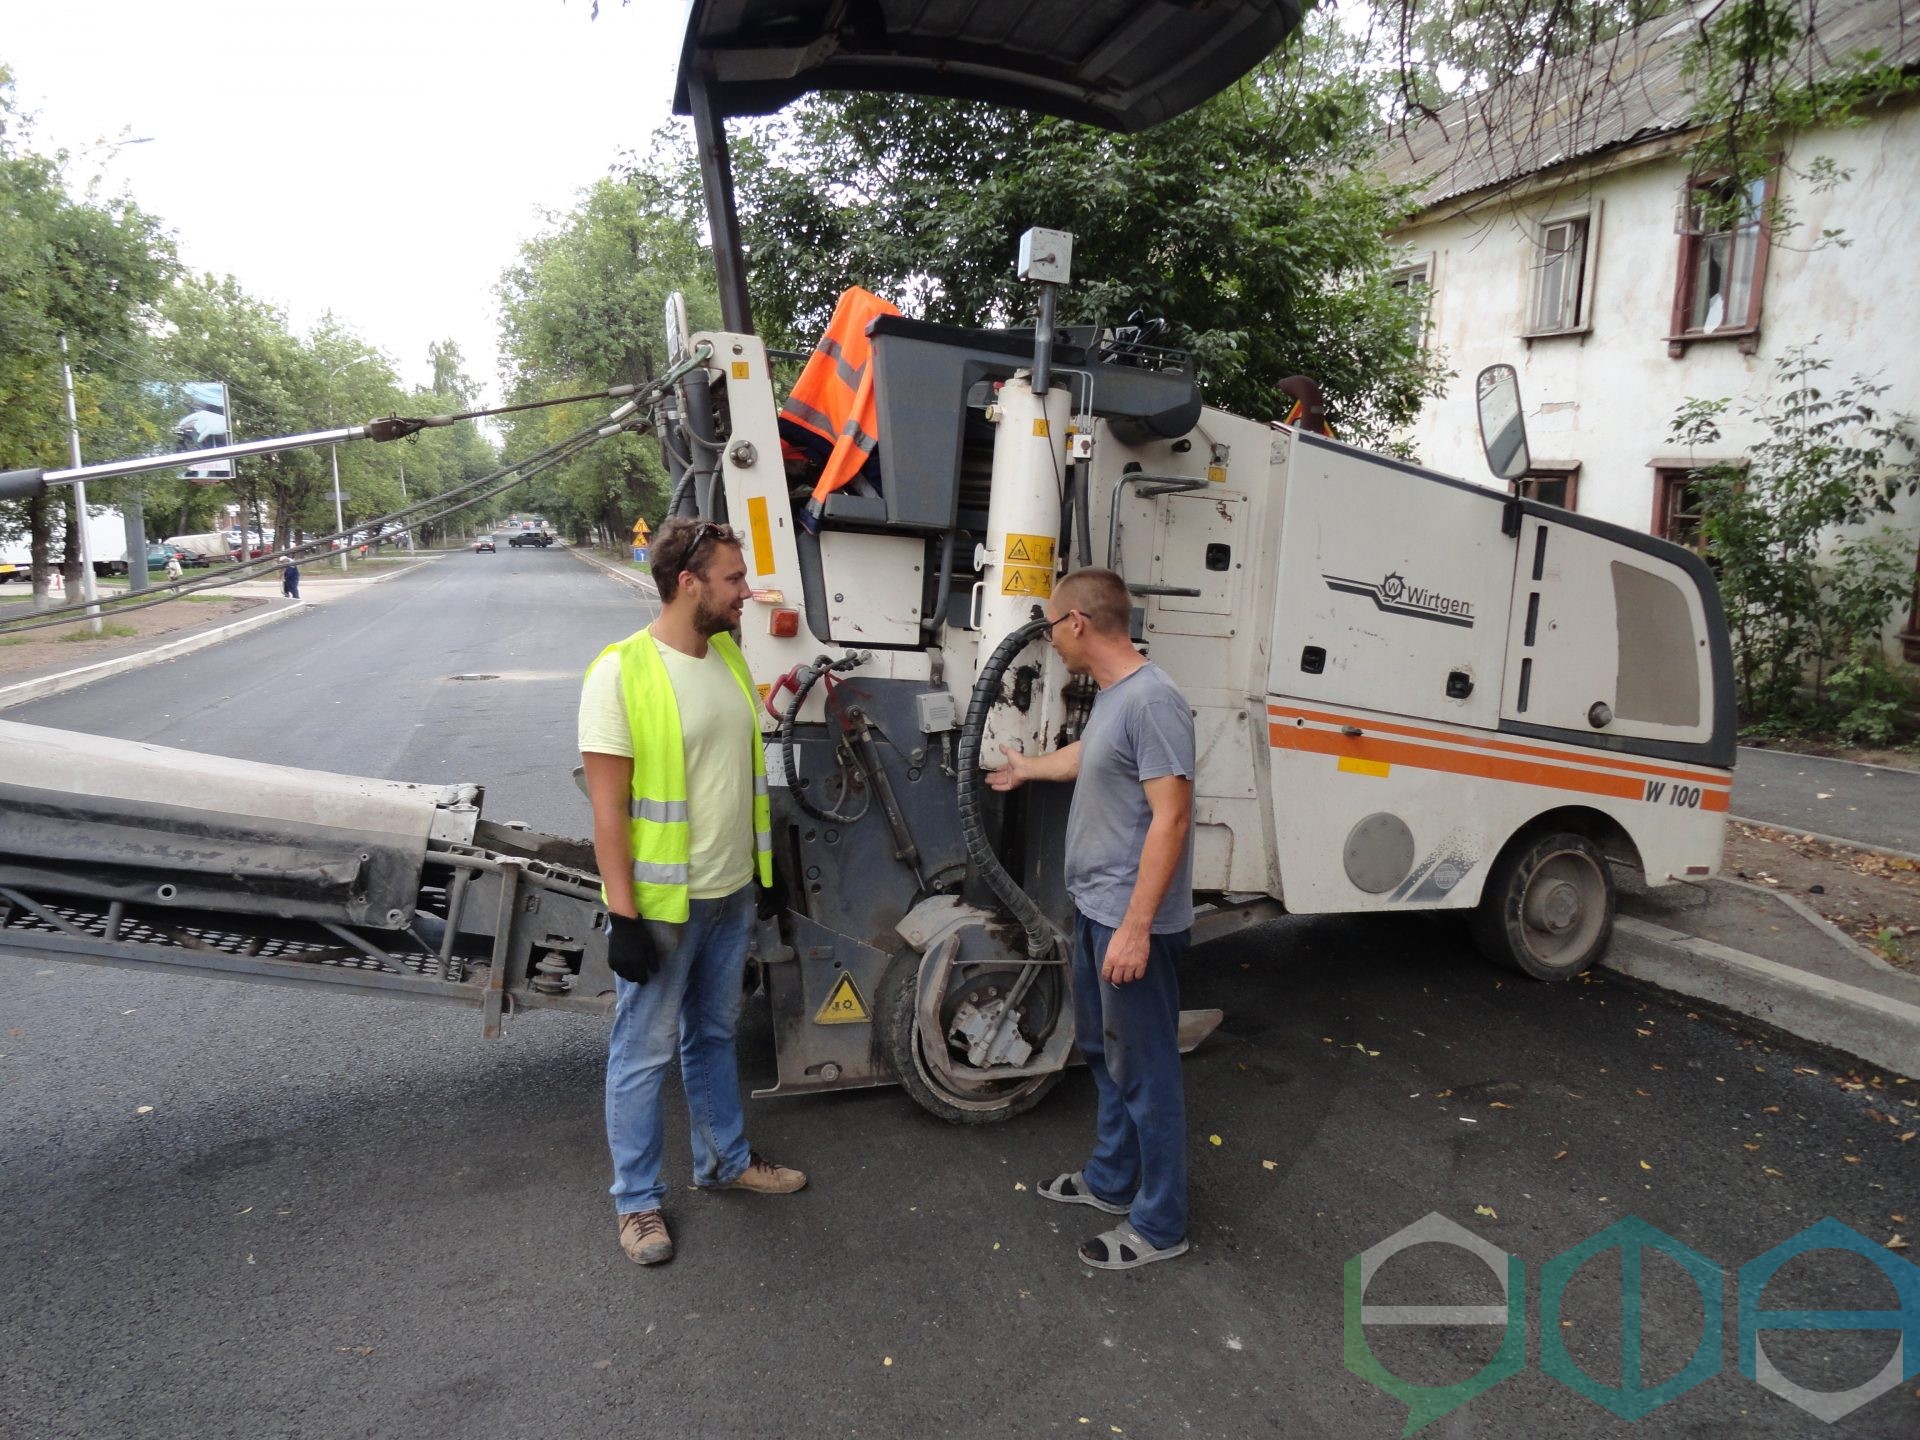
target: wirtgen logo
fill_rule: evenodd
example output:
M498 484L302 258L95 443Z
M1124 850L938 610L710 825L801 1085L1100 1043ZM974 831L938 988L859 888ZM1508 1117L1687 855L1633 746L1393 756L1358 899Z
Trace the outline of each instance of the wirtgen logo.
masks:
M1344 1353L1347 1369L1408 1405L1407 1436L1519 1373L1527 1363L1525 1266L1522 1261L1438 1213L1431 1213L1346 1262ZM1637 1421L1722 1371L1725 1272L1715 1263L1638 1217L1629 1216L1548 1261L1540 1270L1539 1361L1541 1372L1625 1420ZM1829 1425L1920 1373L1920 1269L1832 1218L1823 1219L1745 1264L1736 1277L1739 1373ZM1367 1305L1366 1290L1387 1260L1419 1244L1454 1245L1487 1266L1500 1284L1499 1304ZM1502 1333L1498 1352L1478 1373L1450 1385L1415 1385L1389 1372L1371 1350L1367 1326L1496 1326ZM1891 1358L1877 1375L1845 1391L1817 1391L1790 1380L1768 1356L1759 1337L1767 1331L1895 1331L1899 1337ZM1780 1268L1798 1256L1821 1251L1849 1252L1869 1260L1892 1285L1897 1308L1870 1310L1762 1310L1759 1301ZM1590 1261L1617 1249L1621 1255L1621 1381L1609 1385L1583 1371L1567 1350L1559 1316L1568 1285ZM1671 1262L1693 1283L1701 1302L1701 1334L1694 1353L1679 1371L1658 1384L1642 1384L1642 1274L1649 1255Z
M1468 628L1474 625L1472 602L1441 594L1431 589L1410 583L1397 572L1388 573L1379 583L1339 577L1323 573L1323 579L1331 590L1369 597L1378 609L1388 613Z

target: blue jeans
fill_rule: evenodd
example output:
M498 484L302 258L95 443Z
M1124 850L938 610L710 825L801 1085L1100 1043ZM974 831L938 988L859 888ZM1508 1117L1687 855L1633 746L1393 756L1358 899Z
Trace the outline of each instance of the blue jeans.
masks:
M1186 1122L1178 1036L1180 1007L1176 963L1189 946L1190 932L1152 936L1145 975L1118 987L1100 980L1100 971L1114 931L1076 911L1072 972L1077 1042L1099 1094L1095 1150L1082 1169L1090 1193L1111 1204L1129 1204L1133 1229L1158 1250L1186 1240L1188 1221Z
M610 1040L605 1090L606 1126L614 1170L613 1194L620 1215L659 1208L667 1189L661 1178L665 1131L659 1100L666 1069L678 1052L689 1113L696 1185L724 1186L745 1171L749 1163L735 1047L748 939L755 909L753 884L720 899L692 900L685 925L648 924L661 958L660 969L642 986L616 978L617 1000Z

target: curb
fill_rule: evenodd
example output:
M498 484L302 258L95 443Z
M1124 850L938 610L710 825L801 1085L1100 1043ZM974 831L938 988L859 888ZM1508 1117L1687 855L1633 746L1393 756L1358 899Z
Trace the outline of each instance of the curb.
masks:
M317 608L320 602L305 600L296 604L250 616L221 627L165 642L147 649L58 673L0 688L0 710L69 691L105 678L183 656L250 630ZM433 561L424 559L358 583L362 586L370 586L414 572Z
M98 680L185 655L220 642L240 633L316 608L314 602L306 601L269 611L144 650L0 689L0 710L73 690Z
M1616 918L1613 944L1601 966L1622 976L1699 1000L1902 1075L1920 1076L1920 1006L1786 966L1771 960L1635 918Z
M572 546L567 546L568 552L591 567L615 579L632 586L657 602L659 598L657 587L649 578L618 568L594 555Z
M1844 950L1869 966L1889 974L1902 974L1906 973L1874 953L1864 944L1848 934L1798 897L1763 885L1722 875L1717 877L1721 882L1756 894L1768 896L1782 903Z

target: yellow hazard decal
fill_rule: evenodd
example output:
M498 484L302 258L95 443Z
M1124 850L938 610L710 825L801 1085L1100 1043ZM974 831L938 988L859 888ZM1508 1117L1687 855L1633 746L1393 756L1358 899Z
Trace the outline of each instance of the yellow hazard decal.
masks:
M1053 575L1051 567L1018 565L1005 565L1002 570L1001 594L1023 596L1043 599L1051 597L1053 587Z
M842 972L831 992L814 1017L815 1023L824 1025L854 1023L870 1023L871 1015L850 972Z
M1224 484L1227 478L1227 468L1223 465L1214 464L1207 467L1206 476L1209 483L1218 484Z
M1055 542L1052 537L1043 535L1009 532L1006 537L1005 559L1010 564L1052 566L1055 558Z
M1351 756L1342 756L1338 759L1337 768L1340 772L1384 778L1390 774L1391 766L1388 762Z
M771 690L771 685L766 683L758 683L755 687L763 703L766 700Z
M1044 417L1038 417L1033 420L1032 433L1035 437L1049 437L1050 433L1048 420Z
M748 361L733 361L731 365L731 377L735 380L747 380L750 376L750 366Z

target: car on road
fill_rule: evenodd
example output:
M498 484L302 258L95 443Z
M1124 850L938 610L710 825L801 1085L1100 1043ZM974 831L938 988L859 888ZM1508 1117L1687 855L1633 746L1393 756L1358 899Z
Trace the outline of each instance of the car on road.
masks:
M497 553L495 538L490 535L479 537L473 544L474 553Z
M545 531L522 530L512 534L509 539L509 547L518 548L532 546L544 548L552 544L553 536Z
M164 570L170 558L177 557L183 568L208 568L210 564L209 558L175 547L156 543L148 545L146 563L149 571Z

